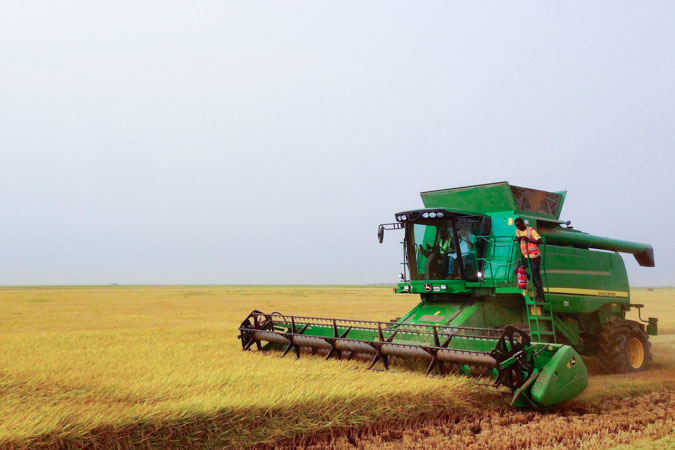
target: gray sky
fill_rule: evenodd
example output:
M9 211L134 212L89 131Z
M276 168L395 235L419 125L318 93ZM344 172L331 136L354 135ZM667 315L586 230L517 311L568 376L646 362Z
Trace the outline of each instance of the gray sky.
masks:
M562 216L584 232L654 244L657 268L639 268L631 256L624 256L633 285L675 285L673 223L675 120L675 2L385 2L342 1L56 2L4 1L0 9L0 206L4 214L0 226L0 284L133 283L344 283L395 282L401 259L399 236L388 234L383 245L376 244L377 224L393 221L393 212L422 206L419 191L498 181L547 190L569 190Z

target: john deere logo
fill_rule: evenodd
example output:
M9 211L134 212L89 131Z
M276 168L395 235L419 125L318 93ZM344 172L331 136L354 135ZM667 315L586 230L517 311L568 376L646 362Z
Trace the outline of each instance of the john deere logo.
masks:
M430 292L432 291L432 287L431 283L425 283L424 286L425 291Z

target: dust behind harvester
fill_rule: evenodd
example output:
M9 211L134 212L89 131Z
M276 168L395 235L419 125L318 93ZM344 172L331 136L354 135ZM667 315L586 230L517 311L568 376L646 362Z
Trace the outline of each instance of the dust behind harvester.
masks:
M644 371L651 359L649 336L657 334L657 319L650 318L642 323L624 319L627 310L643 306L630 303L630 291L624 263L618 252L633 254L641 266L654 267L654 255L651 245L600 237L581 232L559 218L566 192L548 192L514 186L503 182L421 193L425 208L396 213L395 222L380 225L377 233L381 243L386 229L403 232L404 268L395 292L403 294L419 294L421 302L401 318L388 322L295 316L254 311L240 325L240 337L244 350L283 349L284 355L292 351L298 358L302 348L325 352L327 359L363 355L369 357L371 368L379 363L388 370L391 356L427 362L426 373L454 371L466 374L491 374L495 387L506 386L513 391L511 405L545 407L565 401L581 393L587 385L587 370L580 355L596 355L610 372ZM518 288L514 275L514 265L520 258L520 250L515 238L514 220L519 217L539 232L543 239L541 273L544 285L545 298L536 300L532 283L525 289Z

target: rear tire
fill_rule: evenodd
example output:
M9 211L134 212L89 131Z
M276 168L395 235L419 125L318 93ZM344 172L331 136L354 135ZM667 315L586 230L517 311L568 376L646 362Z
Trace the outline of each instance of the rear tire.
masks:
M609 373L617 373L636 372L646 370L651 360L651 344L642 324L634 321L613 319L604 327L599 344L599 358L603 364L605 370Z

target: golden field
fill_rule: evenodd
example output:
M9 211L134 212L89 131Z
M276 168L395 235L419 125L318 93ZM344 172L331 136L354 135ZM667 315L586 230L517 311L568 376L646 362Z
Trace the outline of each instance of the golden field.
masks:
M585 394L552 412L543 413L507 409L497 392L461 377L429 377L397 367L388 372L366 370L363 362L322 361L320 357L295 357L242 352L236 328L252 309L298 314L384 320L399 316L413 307L417 296L393 295L388 287L246 287L208 286L0 288L0 447L35 447L92 446L105 447L297 445L421 447L446 446L452 442L485 447L491 436L515 434L525 422L534 424L527 430L541 430L520 444L536 446L609 446L621 444L672 444L675 375L675 289L632 290L632 302L646 304L645 315L659 317L660 336L653 338L654 368L642 375L594 375ZM544 437L548 428L557 430L548 441ZM617 432L607 432L610 423L616 425ZM579 432L587 425L589 435Z

